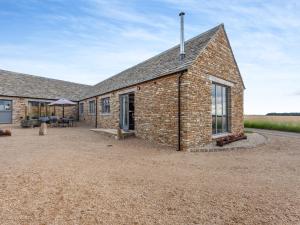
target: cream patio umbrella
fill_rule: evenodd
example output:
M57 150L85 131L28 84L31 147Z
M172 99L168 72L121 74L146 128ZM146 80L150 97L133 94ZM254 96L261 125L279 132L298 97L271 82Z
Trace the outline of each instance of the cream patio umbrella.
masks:
M67 106L72 106L78 104L67 99L61 98L63 99L60 99L49 104L49 106L62 106L63 108L63 119L64 117L64 107Z

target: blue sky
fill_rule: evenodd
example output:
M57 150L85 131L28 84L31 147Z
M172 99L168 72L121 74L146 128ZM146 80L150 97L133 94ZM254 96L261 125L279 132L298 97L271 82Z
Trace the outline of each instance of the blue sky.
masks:
M129 1L115 0L105 1L93 0L0 0L0 68L15 71L88 84L94 84L179 43L179 22L178 13L182 10L186 12L185 29L186 40L220 23L224 23L247 89L245 91L245 114L263 114L269 112L283 112L300 111L300 1L296 0L276 1L220 0L216 1L198 0L159 0L147 1L133 0Z

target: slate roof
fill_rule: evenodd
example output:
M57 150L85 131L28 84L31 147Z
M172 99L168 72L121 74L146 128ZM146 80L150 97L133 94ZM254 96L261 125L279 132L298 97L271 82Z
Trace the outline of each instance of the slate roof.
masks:
M185 50L186 56L184 60L180 62L179 56L180 50L180 46L178 45L151 58L117 74L97 84L90 90L86 93L85 98L91 97L99 95L119 89L123 88L146 81L154 79L162 76L180 71L186 69L193 63L196 58L220 28L224 26L221 24L189 40L185 42Z
M77 101L91 97L97 96L106 93L160 77L187 69L215 35L215 33L225 25L221 24L185 42L185 51L186 55L183 61L179 59L180 46L178 45L128 69L121 72L93 86L86 85L59 80L46 78L3 70L0 69L0 95L34 98L55 99L66 98L70 100Z
M92 87L92 86L75 83L59 80L19 73L4 70L0 70L0 95L23 97L33 98L54 99L66 98L70 100L77 101L83 96L86 91Z

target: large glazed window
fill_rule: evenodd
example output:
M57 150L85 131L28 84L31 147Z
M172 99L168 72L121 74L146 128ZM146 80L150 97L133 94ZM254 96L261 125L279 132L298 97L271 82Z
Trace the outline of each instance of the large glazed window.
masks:
M28 105L27 116L28 116L33 119L37 119L42 116L54 116L55 114L55 107L53 106L49 106L50 102L38 101L28 101Z
M228 87L221 85L212 83L212 87L211 91L212 103L212 134L218 134L228 132Z

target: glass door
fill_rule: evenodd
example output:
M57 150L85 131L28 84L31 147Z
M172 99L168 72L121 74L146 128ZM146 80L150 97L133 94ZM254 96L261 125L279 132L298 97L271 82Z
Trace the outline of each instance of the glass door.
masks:
M134 97L135 97L134 93L127 93L129 94L120 95L120 128L126 131L135 129L135 121L134 116L135 108Z
M130 130L129 129L129 98L128 94L125 94L120 96L120 128L126 131Z
M12 101L10 100L1 100L0 98L0 124L11 124L12 122Z

